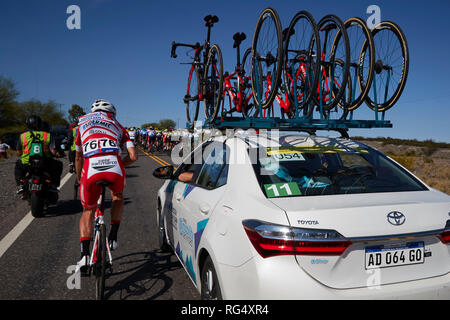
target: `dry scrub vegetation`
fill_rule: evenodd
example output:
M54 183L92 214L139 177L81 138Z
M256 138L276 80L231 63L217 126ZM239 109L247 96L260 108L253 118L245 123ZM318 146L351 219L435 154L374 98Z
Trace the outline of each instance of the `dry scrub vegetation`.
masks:
M424 144L424 146L411 145L400 142L392 144L385 140L381 141L357 139L383 152L396 161L405 167L431 187L446 193L450 195L450 145L446 144Z

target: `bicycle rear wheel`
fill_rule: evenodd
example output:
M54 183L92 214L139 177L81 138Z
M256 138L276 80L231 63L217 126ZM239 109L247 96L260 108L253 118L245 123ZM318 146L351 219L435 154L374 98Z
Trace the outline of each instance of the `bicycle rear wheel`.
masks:
M198 68L195 64L191 67L188 79L187 90L184 99L183 99L186 105L186 118L190 128L194 128L195 122L197 120L199 108L200 100L200 77Z
M258 109L256 105L252 100L253 98L252 89L250 81L251 67L251 48L248 48L245 52L243 56L241 65L242 71L242 81L243 79L242 87L243 85L242 94L243 103L242 110L242 114L244 118L253 117L258 117Z
M293 17L285 34L284 51L283 77L285 89L292 106L291 110L287 115L290 119L296 115L295 106L296 104L298 109L302 109L310 103L313 94L317 89L319 77L321 52L319 34L316 23L312 15L306 11L300 11Z
M372 34L363 20L354 16L345 21L344 25L349 39L350 51L350 68L349 77L352 87L348 89L352 94L352 96L344 98L338 101L338 104L342 109L350 111L354 110L362 104L370 89L373 77L373 67L375 56ZM335 38L332 47L332 52L337 50L343 40L340 31Z
M409 52L406 37L398 25L390 21L384 21L374 27L372 31L372 35L375 49L374 76L372 85L365 101L372 110L375 110L375 101L378 106L378 111L384 111L389 109L398 101L405 86L408 74L409 66Z
M348 35L345 29L344 24L340 18L334 15L327 15L319 21L318 26L321 43L323 45L321 53L321 69L319 81L319 89L317 93L313 95L313 100L318 107L322 106L323 110L327 111L335 107L341 100L346 90L349 72L350 58L350 51ZM332 51L331 48L333 41L339 34L344 40L336 43L340 44ZM340 67L336 68L338 60L344 62L344 68ZM309 114L313 111L310 109Z
M255 103L263 109L268 108L272 104L278 89L281 75L282 61L282 32L280 20L276 11L271 8L267 8L261 14L258 20L253 39L252 46L251 71L251 81Z
M211 122L215 122L222 101L223 87L223 65L222 54L219 45L213 45L209 50L207 62L204 72L203 81L204 81L203 94L205 121Z
M98 239L96 251L96 264L94 265L95 269L96 285L96 300L103 300L104 298L105 285L106 267L106 254L107 250L106 245L106 228L104 224L99 226L98 233Z

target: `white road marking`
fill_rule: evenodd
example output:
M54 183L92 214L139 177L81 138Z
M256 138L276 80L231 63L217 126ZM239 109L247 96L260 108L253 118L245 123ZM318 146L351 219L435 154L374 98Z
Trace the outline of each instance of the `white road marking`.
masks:
M30 210L22 220L0 241L0 259L3 255L31 223L35 219L32 215ZM61 181L59 189L61 189L66 182L72 177L72 173L67 173Z

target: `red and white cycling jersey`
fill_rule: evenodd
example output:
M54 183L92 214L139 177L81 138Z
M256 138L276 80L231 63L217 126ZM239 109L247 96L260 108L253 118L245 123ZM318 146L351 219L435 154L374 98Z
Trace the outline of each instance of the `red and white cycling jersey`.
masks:
M114 119L113 115L103 112L94 112L79 118L79 128L76 139L76 151L83 152L85 160L83 166L80 183L80 196L83 207L89 209L94 209L97 205L97 199L100 197L101 187L95 183L101 180L110 181L109 188L115 193L122 193L125 183L125 171L119 154L120 150L124 144L127 148L134 147L134 145L125 129Z
M96 112L85 115L79 118L78 126L79 128L76 140L76 150L79 152L83 152L84 157L88 158L95 155L104 154L117 154L120 152L120 148L124 145L128 148L134 146L126 130L114 119L113 115L103 112Z

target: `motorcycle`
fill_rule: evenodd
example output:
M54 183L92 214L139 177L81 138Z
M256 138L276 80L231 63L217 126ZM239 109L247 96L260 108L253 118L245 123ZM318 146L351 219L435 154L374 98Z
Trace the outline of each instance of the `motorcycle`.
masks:
M28 200L31 207L31 212L33 217L42 217L47 209L51 205L56 205L58 201L59 195L58 196L59 191L55 186L49 173L45 171L44 160L42 157L30 157L30 169L25 176L24 193L24 198Z

